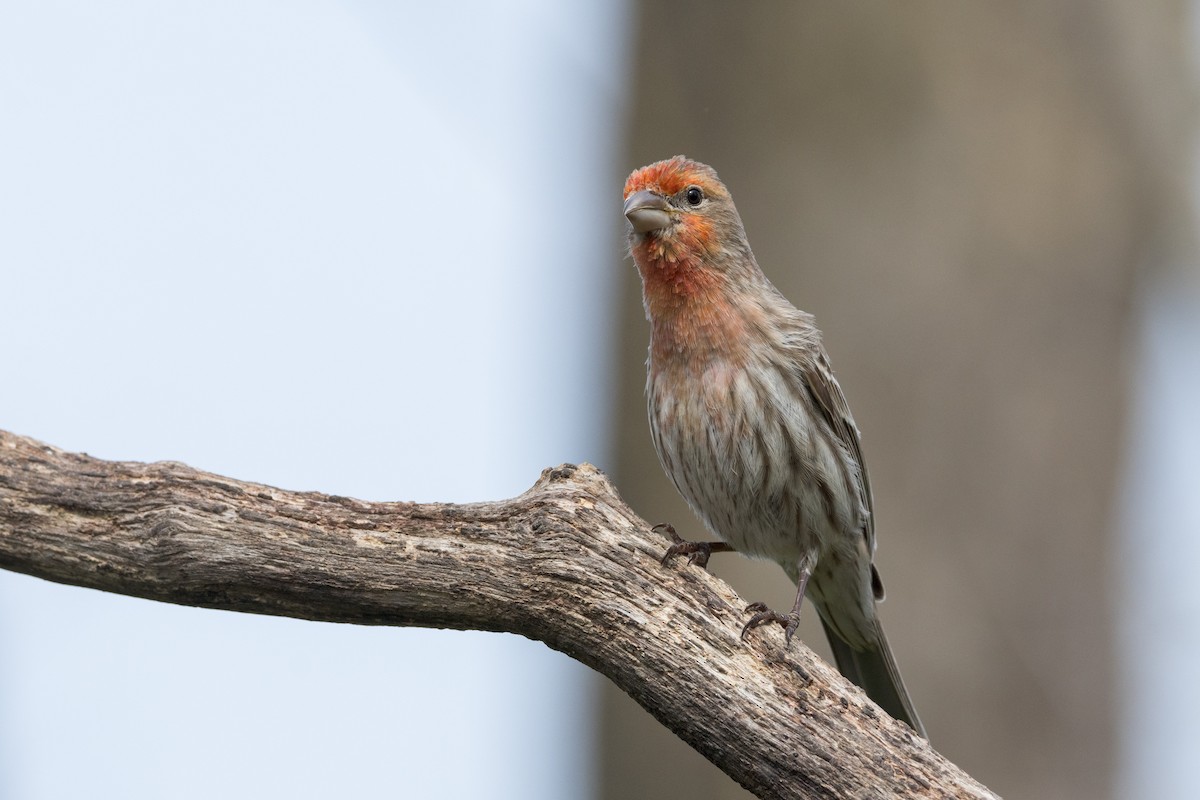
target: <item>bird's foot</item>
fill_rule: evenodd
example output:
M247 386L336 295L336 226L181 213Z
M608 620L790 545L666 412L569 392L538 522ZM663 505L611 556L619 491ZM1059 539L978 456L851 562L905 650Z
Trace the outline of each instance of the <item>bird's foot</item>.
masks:
M692 564L706 569L711 554L715 552L730 552L734 549L725 542L718 541L712 542L693 542L685 540L679 536L672 525L668 523L661 523L653 526L652 531L666 533L672 541L672 545L668 548L660 562L664 567L676 556L688 555L688 564Z
M799 616L798 609L789 614L785 614L772 610L765 603L757 602L750 605L745 609L745 613L754 613L742 629L741 636L743 640L752 629L773 623L779 624L785 628L785 642L788 647L799 625Z

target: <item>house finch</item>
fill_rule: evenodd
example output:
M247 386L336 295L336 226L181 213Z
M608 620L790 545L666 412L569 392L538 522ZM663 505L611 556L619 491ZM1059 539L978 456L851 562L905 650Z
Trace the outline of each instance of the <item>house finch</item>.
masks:
M630 224L629 247L642 279L645 310L651 327L647 388L650 428L659 459L677 489L719 542L685 542L675 534L663 562L682 554L703 567L712 552L733 550L777 562L797 585L796 602L788 615L754 604L741 636L762 624L780 623L790 644L806 592L818 611L840 671L890 714L926 735L904 686L877 616L876 601L883 599L883 587L872 561L875 545L872 498L856 425L830 365L812 316L791 306L759 269L729 192L709 166L678 156L634 171L624 186L624 213Z

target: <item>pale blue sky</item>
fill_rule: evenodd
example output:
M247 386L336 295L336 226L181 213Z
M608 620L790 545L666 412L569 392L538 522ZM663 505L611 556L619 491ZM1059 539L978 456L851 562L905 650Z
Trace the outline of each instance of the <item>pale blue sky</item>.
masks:
M0 5L0 231L5 358L0 427L109 459L174 460L247 480L374 499L475 500L516 495L545 467L568 460L605 463L610 302L616 270L623 269L619 201L627 34L623 3L422 4L403 9L386 2L126 2ZM17 798L408 797L589 797L592 675L539 643L503 635L338 626L175 607L66 587L0 571L0 796Z

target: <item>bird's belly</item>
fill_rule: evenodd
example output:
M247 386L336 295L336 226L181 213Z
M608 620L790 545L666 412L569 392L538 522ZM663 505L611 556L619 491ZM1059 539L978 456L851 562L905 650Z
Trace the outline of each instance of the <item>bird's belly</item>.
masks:
M746 555L777 562L796 582L803 562L814 569L808 592L825 610L843 638L856 645L868 639L874 604L870 581L871 555L863 529L867 514L852 486L844 454L807 414L802 403L771 405L768 399L788 396L772 387L755 386L746 372L718 366L684 382L672 382L666 376L650 377L648 398L654 442L662 465L684 499L712 533Z
M689 505L715 535L747 555L777 561L790 572L804 554L820 547L820 534L829 523L828 502L832 494L821 481L804 481L802 475L813 471L814 458L808 436L788 424L802 425L794 410L788 415L761 406L761 392L755 393L746 374L726 367L712 367L683 391L664 380L651 383L650 411L655 443L662 466Z

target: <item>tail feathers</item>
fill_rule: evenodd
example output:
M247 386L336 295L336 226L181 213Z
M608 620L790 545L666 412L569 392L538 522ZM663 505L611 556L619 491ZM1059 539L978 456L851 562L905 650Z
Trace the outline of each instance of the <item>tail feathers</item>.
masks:
M891 650L878 620L875 625L876 636L874 644L863 650L856 650L838 636L822 615L821 619L839 671L849 680L862 688L871 699L895 719L905 722L922 737L928 739L928 735L916 712L902 680Z

